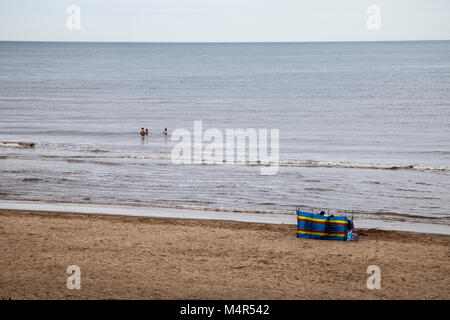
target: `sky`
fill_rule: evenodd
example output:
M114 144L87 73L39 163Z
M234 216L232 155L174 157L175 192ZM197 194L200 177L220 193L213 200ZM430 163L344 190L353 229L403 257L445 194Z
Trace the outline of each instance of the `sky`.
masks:
M403 40L450 40L450 0L242 0L47 0L0 0L0 40L27 41L81 41L158 42L294 42L327 41L380 41ZM80 10L79 19L73 20L73 12L68 13L67 8L72 5L77 6ZM71 27L66 24L69 18Z

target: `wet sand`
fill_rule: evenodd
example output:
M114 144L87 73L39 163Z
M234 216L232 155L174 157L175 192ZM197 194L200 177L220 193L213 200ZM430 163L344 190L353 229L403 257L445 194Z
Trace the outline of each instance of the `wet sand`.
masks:
M318 240L296 239L296 226L221 221L132 217L7 210L0 210L0 299L301 299L450 299L450 236L374 230L363 230L359 242L324 241ZM67 275L66 270L69 265L78 265L81 269L81 290L69 290L66 286ZM366 281L369 276L366 272L369 265L378 265L381 270L381 289L368 290Z

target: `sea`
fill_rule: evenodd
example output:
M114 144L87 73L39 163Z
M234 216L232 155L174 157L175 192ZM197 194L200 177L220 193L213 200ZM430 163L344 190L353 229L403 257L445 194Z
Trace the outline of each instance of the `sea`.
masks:
M425 221L450 225L450 41L397 42L283 43L75 43L53 42L0 42L0 200L117 205L263 214L295 214L296 207L316 212L322 210L334 215L351 214L381 219ZM178 129L194 130L194 121L202 121L203 129L216 129L225 134L227 129L279 129L279 169L275 175L261 175L261 163L177 164L170 156L176 144L171 133ZM139 133L142 127L149 128L150 134L142 138ZM169 135L160 134L167 127Z

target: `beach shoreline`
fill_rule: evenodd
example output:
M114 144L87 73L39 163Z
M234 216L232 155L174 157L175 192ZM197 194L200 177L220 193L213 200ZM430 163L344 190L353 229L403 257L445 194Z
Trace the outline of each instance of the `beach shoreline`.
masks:
M0 299L25 299L450 299L450 273L449 256L450 236L394 231L362 230L359 242L351 242L297 239L295 225L178 218L134 217L130 216L0 209ZM81 290L70 290L66 287L67 267L75 264L81 268ZM381 289L368 289L366 283L368 277L367 268L372 265L380 266L381 273Z
M15 210L59 212L89 214L116 215L123 216L158 218L191 219L208 220L231 221L251 223L282 224L297 225L297 220L294 209L291 214L281 213L270 213L242 212L200 209L159 207L136 205L113 205L88 203L56 202L36 201L0 200L0 209ZM356 228L367 229L377 229L395 231L401 231L421 233L450 235L450 226L447 219L428 218L402 215L392 215L390 216L381 214L373 215L359 215L354 215ZM349 218L354 214L345 214Z

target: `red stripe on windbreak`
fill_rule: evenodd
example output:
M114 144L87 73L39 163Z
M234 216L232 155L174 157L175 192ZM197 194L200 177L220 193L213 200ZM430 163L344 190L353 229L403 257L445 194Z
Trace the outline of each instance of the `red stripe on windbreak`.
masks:
M318 232L332 234L347 234L347 232L330 231L322 231L318 230L306 229L297 228L297 230L309 232Z
M327 222L327 220L323 221L325 222L320 222L308 220L306 220L298 218L299 221L309 222L311 223L322 224L326 224ZM334 223L332 224L341 225L347 225L347 222L343 221L342 222L343 223ZM333 221L337 221L341 222L342 221L337 220L333 220Z

